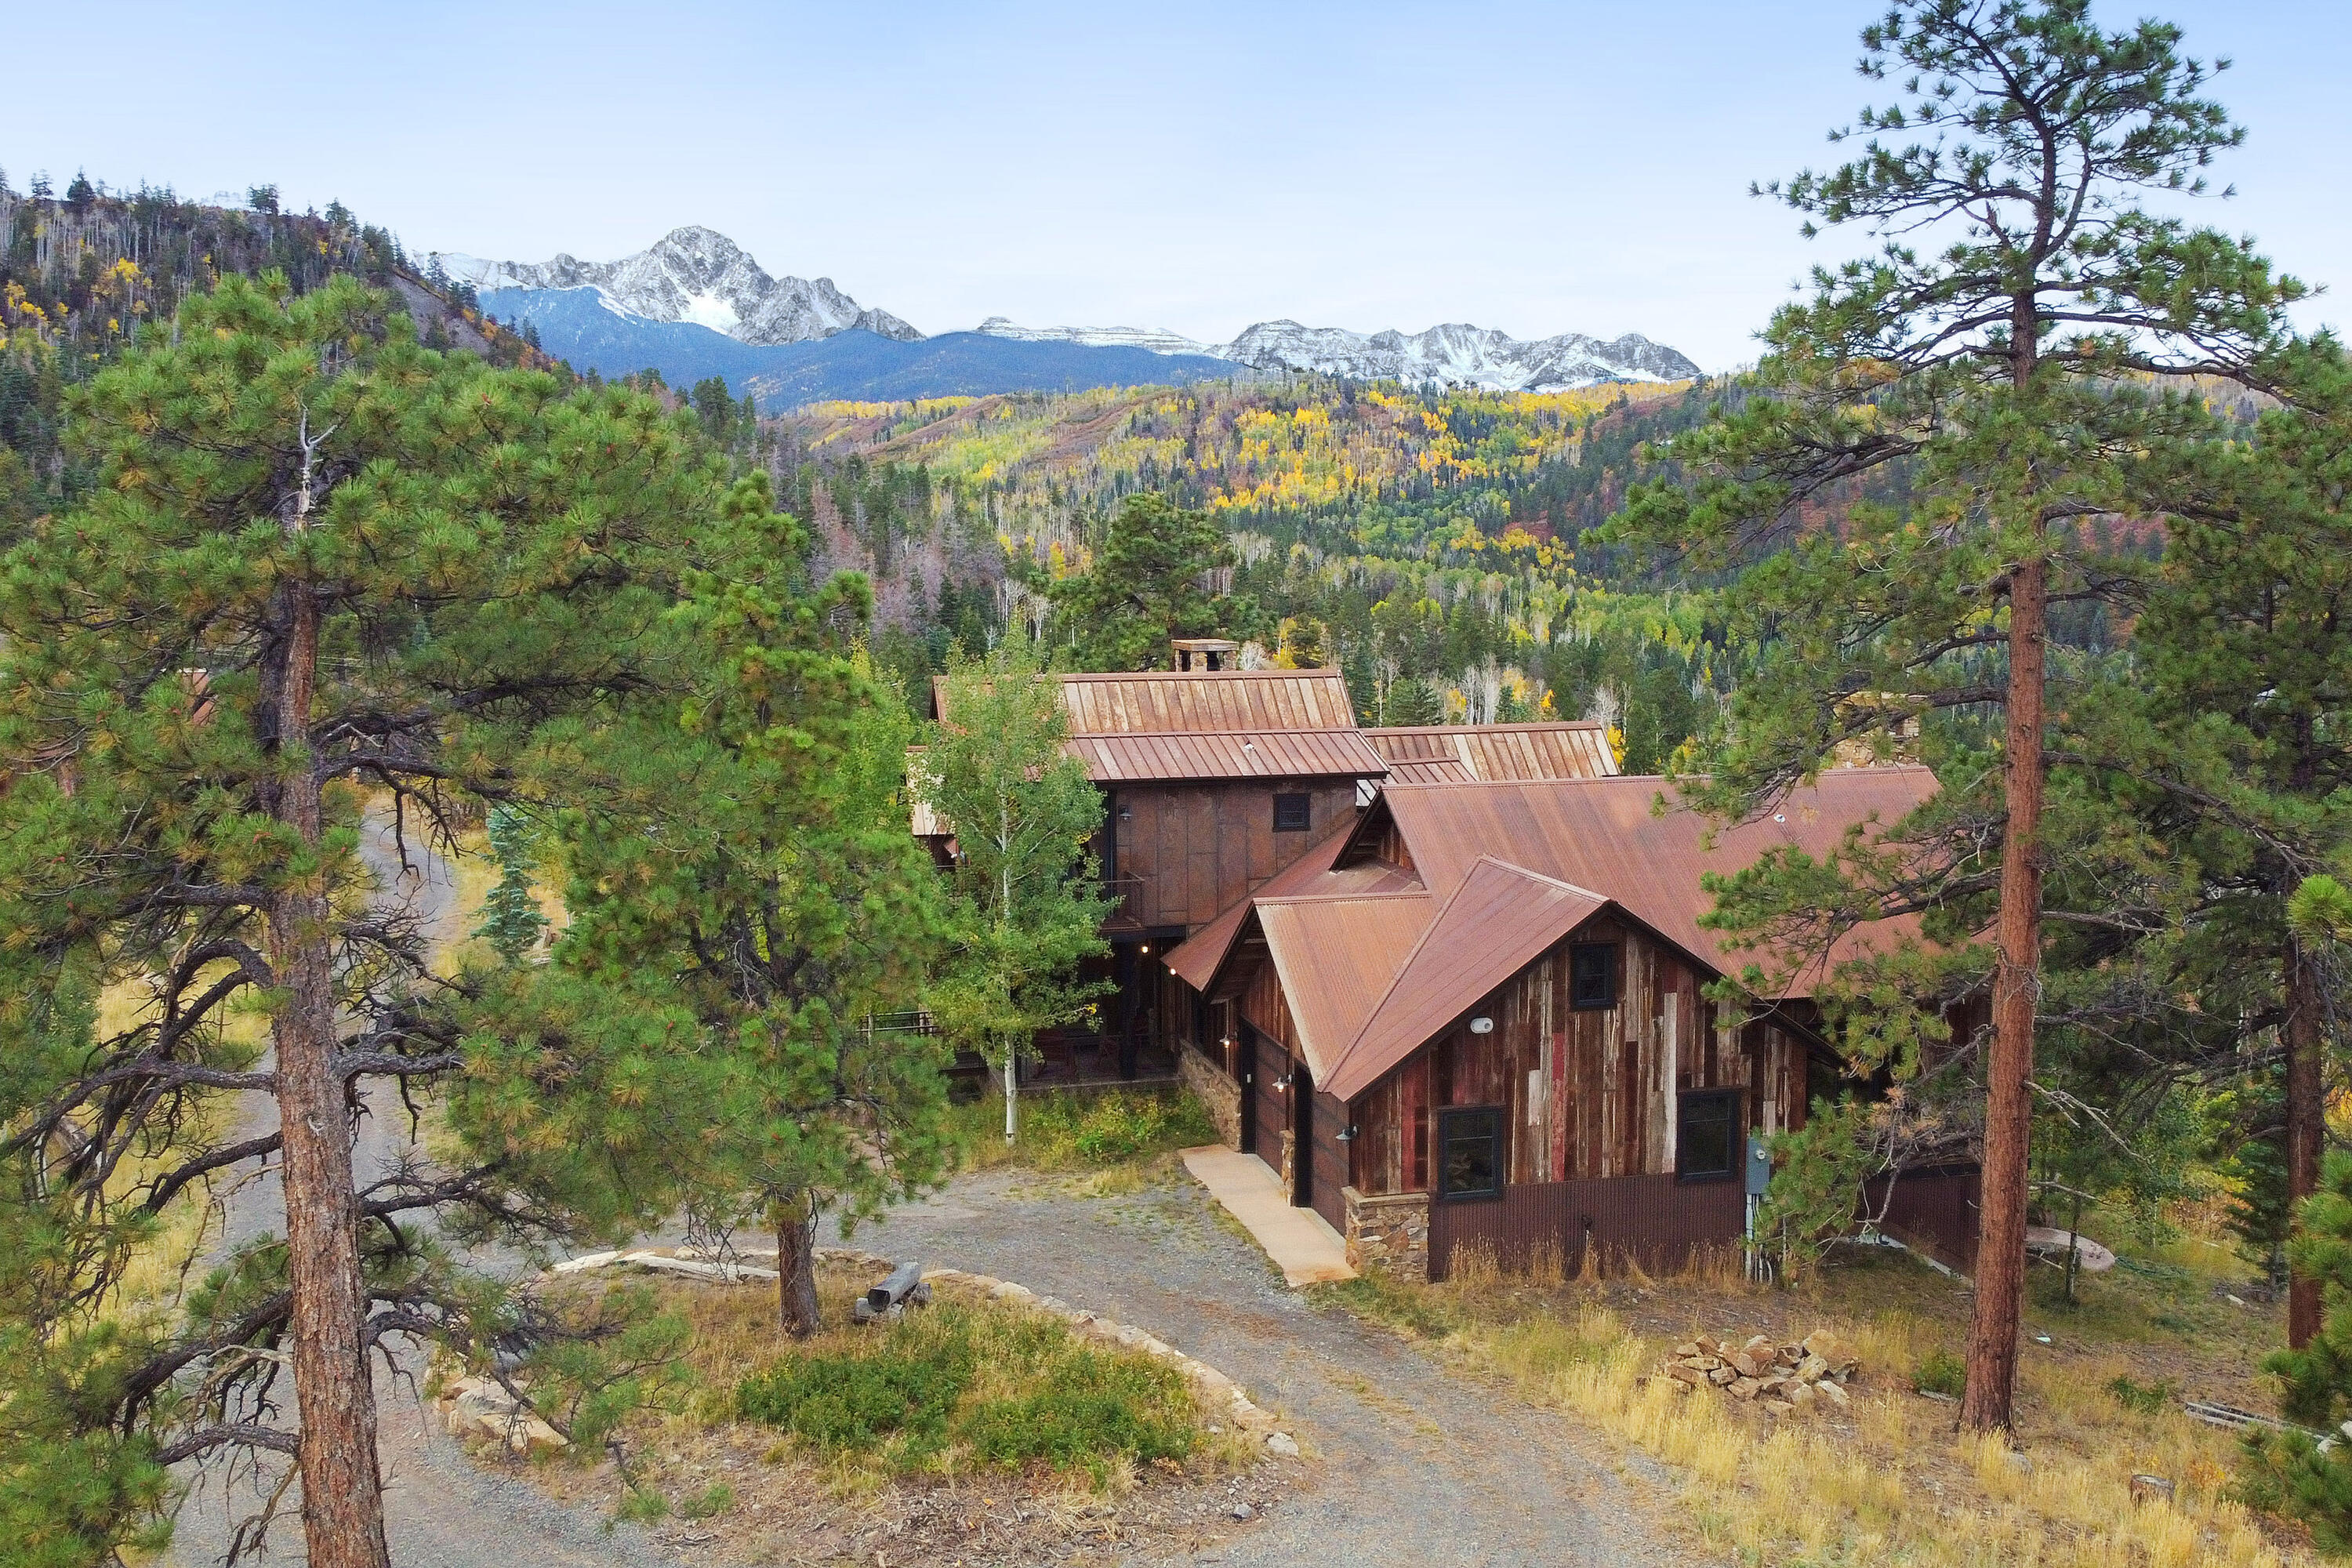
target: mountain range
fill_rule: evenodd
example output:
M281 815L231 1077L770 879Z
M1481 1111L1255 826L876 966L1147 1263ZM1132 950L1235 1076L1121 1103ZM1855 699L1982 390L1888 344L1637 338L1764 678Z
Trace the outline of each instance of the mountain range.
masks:
M1019 326L999 315L970 331L927 336L890 311L861 305L826 279L773 278L729 237L703 226L675 229L645 252L598 264L561 254L545 263L497 262L457 253L436 253L427 260L478 290L485 310L533 326L550 353L611 375L653 367L680 385L715 374L776 409L824 398L870 399L1181 382L1298 370L1349 378L1546 393L1615 381L1673 381L1698 375L1698 367L1677 351L1634 333L1608 342L1572 332L1529 342L1467 324L1444 324L1410 336L1393 330L1367 334L1282 320L1255 323L1226 344L1206 344L1163 329Z

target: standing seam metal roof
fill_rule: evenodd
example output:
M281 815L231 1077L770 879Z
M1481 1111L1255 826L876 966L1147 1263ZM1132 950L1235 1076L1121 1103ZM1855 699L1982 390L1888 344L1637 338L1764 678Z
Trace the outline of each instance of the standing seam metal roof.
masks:
M1331 1073L1317 1072L1317 1083L1345 1100L1354 1097L1557 942L1610 905L1611 900L1483 855L1422 931Z
M1372 728L1363 732L1375 750L1391 764L1454 762L1470 780L1495 781L1610 777L1618 773L1617 760L1601 726L1590 722L1542 722L1518 724Z

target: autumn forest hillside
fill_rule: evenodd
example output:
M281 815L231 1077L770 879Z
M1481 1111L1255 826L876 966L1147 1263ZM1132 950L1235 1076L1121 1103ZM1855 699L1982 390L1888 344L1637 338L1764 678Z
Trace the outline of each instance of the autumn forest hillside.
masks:
M1638 571L1589 536L1621 503L1642 447L1692 426L1727 389L1701 383L1608 385L1556 394L1507 394L1360 384L1300 375L1250 383L882 404L816 404L772 423L776 470L847 559L857 559L883 581L884 653L909 679L941 664L950 638L971 640L1014 617L1050 618L1044 590L1089 562L1119 500L1144 490L1205 511L1223 526L1237 557L1224 582L1224 631L1260 643L1279 663L1339 663L1366 719L1389 723L1592 716L1618 729L1629 768L1657 769L1705 726L1731 675L1707 585Z

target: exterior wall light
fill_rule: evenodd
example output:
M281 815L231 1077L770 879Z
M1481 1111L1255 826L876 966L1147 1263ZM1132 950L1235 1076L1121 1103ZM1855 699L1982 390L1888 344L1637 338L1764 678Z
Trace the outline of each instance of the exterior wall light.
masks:
M1480 1016L1472 1018L1469 1024L1470 1032L1475 1035L1489 1035L1494 1029L1493 1018L1486 1016Z

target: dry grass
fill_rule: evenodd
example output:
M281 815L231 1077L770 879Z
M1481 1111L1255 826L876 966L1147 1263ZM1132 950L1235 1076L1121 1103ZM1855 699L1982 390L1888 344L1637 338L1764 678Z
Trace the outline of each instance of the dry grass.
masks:
M877 1547L893 1562L1035 1563L1112 1554L1140 1539L1203 1546L1241 1527L1229 1518L1231 1500L1246 1498L1258 1505L1309 1474L1300 1462L1267 1460L1259 1444L1202 1410L1201 1440L1186 1459L1059 1469L1039 1463L1011 1471L952 1449L919 1474L898 1474L881 1454L821 1456L767 1425L736 1420L734 1389L782 1356L857 1354L873 1347L877 1331L848 1327L850 1306L873 1272L830 1262L819 1270L819 1300L827 1331L795 1344L779 1335L773 1289L663 1280L655 1285L662 1309L682 1313L691 1324L682 1383L673 1396L630 1417L620 1429L627 1476L610 1461L537 1464L531 1474L550 1490L638 1520L691 1519L680 1541L709 1559L730 1562L875 1562ZM1031 1319L1035 1310L977 1299L956 1304L972 1313ZM976 1394L1007 1393L985 1373ZM512 1463L502 1452L484 1451L485 1463ZM1128 1358L1137 1353L1097 1345L1104 1353Z
M2001 1564L2095 1564L2111 1568L2267 1567L2316 1562L2300 1537L2231 1500L2234 1437L2188 1419L2171 1397L2158 1409L2136 1408L2113 1392L2119 1377L2257 1408L2268 1407L2253 1363L2278 1333L2271 1313L2213 1304L2213 1280L2161 1264L2086 1282L2083 1303L2070 1309L2042 1289L2029 1329L2051 1341L2029 1344L2020 1370L2019 1446L1960 1435L1954 1405L1914 1394L1910 1373L1925 1356L1965 1342L1967 1300L1951 1283L1906 1260L1874 1258L1825 1271L1796 1292L1752 1287L1717 1265L1673 1279L1566 1280L1557 1259L1511 1273L1475 1257L1444 1286L1360 1281L1339 1291L1348 1304L1433 1340L1470 1369L1503 1379L1530 1403L1570 1412L1679 1469L1691 1521L1709 1542L1755 1562L1855 1564L1894 1562L1938 1568ZM1861 1350L1850 1411L1784 1417L1651 1374L1671 1345L1695 1330L1792 1340L1819 1326L1837 1329ZM2129 1479L2137 1472L2172 1479L2174 1500L2134 1500Z

